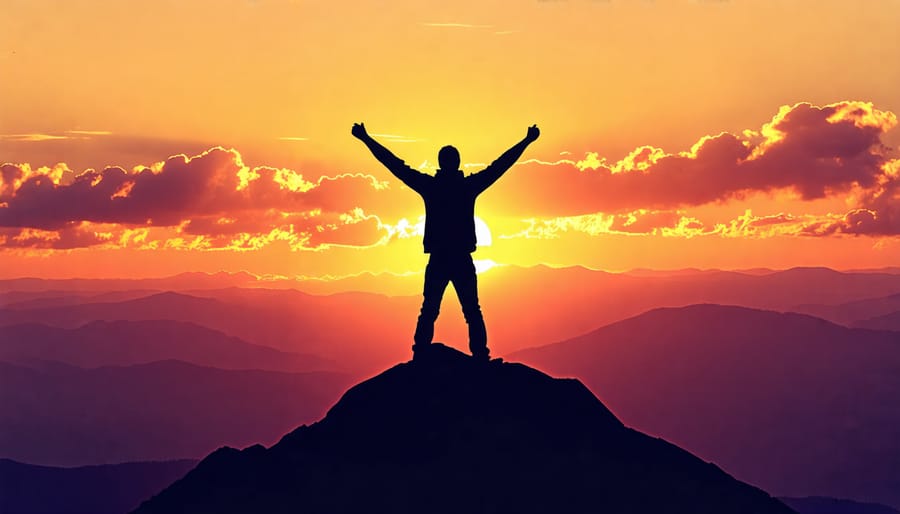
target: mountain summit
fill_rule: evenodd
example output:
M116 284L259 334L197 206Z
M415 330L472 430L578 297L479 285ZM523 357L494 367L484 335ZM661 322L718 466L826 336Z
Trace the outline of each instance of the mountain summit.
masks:
M223 447L207 457L188 475L142 505L136 513L219 512L416 512L508 512L725 513L736 514L789 513L793 511L761 490L734 479L713 464L705 462L671 444L625 427L588 389L575 379L556 379L519 363L479 362L447 346L434 344L425 359L402 363L350 389L321 422L298 428L269 449L257 445L241 451Z

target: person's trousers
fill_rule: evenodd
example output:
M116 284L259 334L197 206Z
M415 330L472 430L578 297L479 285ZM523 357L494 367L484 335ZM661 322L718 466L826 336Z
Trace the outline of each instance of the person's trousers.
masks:
M470 350L474 356L488 355L486 329L478 299L477 278L471 253L436 254L431 253L425 272L423 302L414 337L416 346L421 347L431 344L434 333L434 324L439 314L439 310L443 295L448 283L452 282L458 296L468 328Z

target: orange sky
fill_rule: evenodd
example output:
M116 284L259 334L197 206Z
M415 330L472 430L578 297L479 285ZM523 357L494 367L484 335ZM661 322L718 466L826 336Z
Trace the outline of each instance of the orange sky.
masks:
M288 276L419 270L425 261L416 227L423 210L420 200L388 174L348 132L358 120L409 164L431 172L441 145L456 144L470 173L497 157L537 122L543 135L479 203L476 214L490 227L492 245L479 248L475 258L514 264L582 265L604 269L824 265L839 268L879 267L900 263L899 128L900 58L900 4L896 1L616 1L396 2L2 0L0 31L0 163L5 162L0 179L0 276L153 276L189 270L239 270Z

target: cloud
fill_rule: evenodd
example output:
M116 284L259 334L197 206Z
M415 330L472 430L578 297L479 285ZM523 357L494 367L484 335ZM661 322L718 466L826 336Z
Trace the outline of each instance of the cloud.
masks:
M876 186L865 191L855 201L856 207L842 216L813 223L804 228L804 234L826 236L838 233L854 235L883 236L893 236L900 235L900 158L886 162L882 167L884 173Z
M70 136L39 133L31 133L29 134L6 134L0 135L0 140L5 140L19 142L40 142L49 141L70 139Z
M114 134L110 131L96 130L69 130L65 133L86 136L105 136Z
M373 136L378 137L384 140L386 144L401 143L408 143L426 141L423 139L419 139L414 137L394 134L370 134Z
M255 248L266 241L287 240L294 249L318 248L329 245L365 246L380 243L389 232L369 211L394 212L397 208L397 189L369 175L352 173L324 176L311 182L294 170L261 166L252 168L244 164L238 151L217 147L192 157L178 155L148 167L138 167L130 171L116 166L97 171L89 169L75 176L65 165L34 170L28 164L0 166L0 227L5 227L5 246L54 248L128 242L125 231L144 229L143 237L165 237L165 244L173 248ZM101 238L83 227L109 224L115 228Z
M597 153L589 153L581 160L565 159L554 162L527 160L509 172L512 176L501 181L495 187L505 210L527 216L569 216L597 212L623 212L641 208L658 210L675 209L740 199L751 193L791 190L805 201L848 192L855 188L869 189L878 186L884 178L889 149L882 144L881 135L898 123L893 113L876 109L870 102L841 102L821 107L805 103L782 107L772 120L757 130L748 130L741 134L721 133L700 138L688 151L672 154L650 146L639 147L620 161L609 162Z
M66 182L70 182L75 175L65 164L61 163L51 167L45 167L33 168L28 164L15 165L7 163L0 165L0 205L5 204L26 181L35 178L42 180L47 180L54 184L58 185Z
M625 214L605 213L549 218L533 218L522 220L526 227L519 232L500 235L501 239L525 238L530 239L559 239L569 234L580 233L592 236L615 235L690 238L701 236L714 236L729 238L815 237L840 234L863 235L898 235L897 224L887 231L877 212L866 209L855 209L846 214L827 214L821 215L781 213L756 215L749 209L731 219L705 223L683 211L655 211L640 209Z
M636 233L674 236L719 235L726 237L820 236L847 235L900 236L900 159L890 159L891 149L882 144L880 136L897 125L897 117L892 112L877 110L871 103L847 101L820 107L805 103L781 107L772 120L756 130L746 130L739 135L725 133L701 138L690 150L671 155L658 148L643 145L613 164L592 151L579 160L565 159L554 162L532 160L521 163L517 180L502 182L507 198L518 198L517 203L505 206L511 211L520 206L529 228L516 235L528 237L555 237L563 231L578 231L593 235L604 233ZM818 215L783 213L755 216L749 210L734 219L703 226L697 220L684 224L688 217L670 218L670 226L659 226L657 232L637 228L654 225L646 213L672 212L706 204L739 201L751 194L790 190L801 200L793 205L802 209L802 202L834 196L846 197L851 209L844 213Z
M491 25L482 25L463 23L423 23L422 25L429 27L446 28L453 28L476 29L489 29L494 27Z
M644 234L649 234L658 229L675 227L684 215L675 211L657 211L639 210L623 215L618 215L614 217L610 228L612 231Z
M357 209L352 212L339 215L336 219L330 222L316 224L315 230L309 230L308 245L317 249L335 246L351 246L358 247L373 246L386 243L390 235L388 229L377 216L365 214L361 209Z
M89 224L79 224L70 225L60 229L51 231L31 228L10 228L0 227L0 246L8 248L30 248L64 250L108 244L113 242L113 233L109 231L101 231Z
M492 25L475 24L454 22L430 22L426 23L422 23L421 26L443 29L459 29L483 31L491 31L493 35L505 36L521 32L521 30L501 29L497 29Z
M105 136L113 134L109 131L85 130L67 130L61 133L55 133L51 134L43 133L0 134L0 141L21 142L39 142L78 139L88 139L94 136Z
M239 152L218 147L191 158L184 155L175 156L153 166L128 171L118 167L110 167L100 171L88 170L76 176L70 184L62 184L48 172L44 173L29 172L27 166L4 165L0 189L6 207L0 210L0 226L11 226L56 229L74 221L133 224L153 226L174 226L194 216L231 216L252 211L275 209L293 212L318 208L326 210L346 210L360 206L351 204L386 186L371 176L359 174L346 174L309 181L293 170L264 167L249 168L243 163Z
M555 238L566 232L671 237L748 237L861 235L880 236L900 234L900 159L892 159L880 137L898 123L895 115L864 102L841 102L820 107L804 103L782 107L766 125L737 134L725 133L701 137L689 150L673 154L652 146L639 146L615 163L593 151L578 159L562 151L560 161L525 160L486 193L493 213L526 221L523 230L498 237ZM237 150L214 147L190 157L181 153L155 164L127 169L115 166L76 173L64 164L35 168L28 164L0 165L0 247L64 249L102 245L146 248L254 250L273 243L284 243L297 251L343 246L367 247L415 233L414 225L402 220L422 212L418 198L395 180L385 181L365 173L341 173L312 177L293 169L246 165ZM749 210L733 219L699 221L690 211L693 207L740 200L756 194L787 190L798 200L790 205L801 210L804 202L831 197L847 197L847 212L818 215L788 212L752 214ZM388 133L380 136L395 142L411 138Z
M556 239L569 232L577 232L593 236L606 235L646 236L651 235L670 237L693 237L697 235L705 235L715 232L705 228L702 223L680 211L658 211L640 209L626 213L601 213L540 219L534 218L523 220L527 227L518 233L499 235L500 239L524 238L531 239Z

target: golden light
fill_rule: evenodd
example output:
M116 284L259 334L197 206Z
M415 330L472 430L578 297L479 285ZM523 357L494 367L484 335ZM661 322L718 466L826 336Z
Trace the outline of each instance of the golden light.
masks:
M476 246L492 246L492 236L488 225L481 219L477 216L474 217L476 237Z
M473 260L477 275L480 274L493 268L500 265L494 261L489 259L479 260Z

